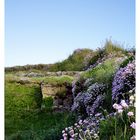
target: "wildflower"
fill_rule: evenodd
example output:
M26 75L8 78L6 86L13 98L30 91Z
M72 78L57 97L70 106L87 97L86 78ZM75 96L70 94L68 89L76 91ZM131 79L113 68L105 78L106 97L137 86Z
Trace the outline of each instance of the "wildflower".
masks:
M95 138L99 137L98 136L95 132L94 137Z
M82 125L82 120L81 121L80 119L79 124Z
M136 140L136 136L134 135L129 139L132 140Z
M123 111L124 110L120 109L119 108L118 113L122 113Z
M75 135L76 134L74 134L70 136L72 137L73 139Z
M78 125L75 127L80 128L80 126Z
M77 126L79 124L76 123L73 125Z
M64 137L64 140L67 140L67 137Z
M129 101L134 101L134 99L135 99L133 95L132 96L131 95L129 99L131 100Z
M136 107L136 103L134 103L134 107Z
M74 130L73 129L69 131L69 134L72 135L74 134Z
M63 130L62 133L65 133L65 130Z
M113 106L114 109L117 109L118 108L118 104L115 103Z
M102 113L99 113L95 114L95 117L99 117L101 114Z
M84 123L88 123L88 121L86 120L83 121Z
M127 108L128 108L128 106L125 101L126 100L122 100L121 103L122 107Z
M133 116L135 114L132 112L128 112L127 115L129 116Z
M70 140L75 140L72 138L70 138Z
M130 125L134 130L136 127L136 123L134 122Z

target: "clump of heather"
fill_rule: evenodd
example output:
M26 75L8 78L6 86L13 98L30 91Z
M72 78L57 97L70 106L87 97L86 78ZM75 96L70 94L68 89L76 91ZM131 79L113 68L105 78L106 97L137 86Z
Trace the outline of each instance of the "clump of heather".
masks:
M106 86L103 84L96 83L92 84L91 86L89 86L87 90L82 92L79 92L75 98L74 97L74 102L72 107L72 111L75 111L82 115L86 115L95 114L100 105L102 104L105 97L104 94L105 96L105 92ZM89 84L87 81L86 82Z
M126 94L124 93L126 93L130 90L132 90L135 86L135 61L130 62L132 63L128 63L126 67L122 68L119 69L115 75L112 85L112 97L113 101L120 101L122 99L127 99L129 96Z

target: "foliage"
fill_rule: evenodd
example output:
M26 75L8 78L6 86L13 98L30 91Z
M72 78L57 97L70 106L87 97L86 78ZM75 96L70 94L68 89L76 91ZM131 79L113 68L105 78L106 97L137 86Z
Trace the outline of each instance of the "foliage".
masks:
M120 68L122 68L126 67L128 63L131 63L134 59L135 61L135 56L131 55L133 56L130 56L126 59L122 62L124 63L121 63Z

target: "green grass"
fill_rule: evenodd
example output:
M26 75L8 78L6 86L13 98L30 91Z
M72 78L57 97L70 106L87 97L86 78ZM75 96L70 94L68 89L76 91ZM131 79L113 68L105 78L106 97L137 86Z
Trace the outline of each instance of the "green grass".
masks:
M55 140L60 139L61 131L64 128L74 123L74 118L70 119L74 116L69 113L52 113L47 110L45 110L41 111L39 107L41 100L40 91L40 87L36 85L32 85L28 84L23 85L15 83L6 83L5 88L5 135L7 140L13 140L17 139L24 140L42 140L46 138L48 140L54 139Z
M49 76L51 77L47 77L33 78L35 77L31 78L30 79L30 80L38 83L42 82L42 81L47 84L58 85L60 85L66 83L71 83L73 81L74 77L70 76Z
M71 84L74 79L74 77L72 76L66 76L68 75L60 76L54 76L38 77L22 77L16 76L13 74L6 74L5 79L7 84L8 83L13 83L28 84L34 84L32 85L36 84L40 84L42 82L47 84L56 85L61 85L66 83Z
M86 71L87 72L83 73L83 77L88 78L94 78L94 82L103 83L110 83L112 80L114 74L117 68L119 67L120 63L121 62L116 62L116 58L111 58L113 59L108 59L103 63L99 65L98 65L94 68L92 70Z

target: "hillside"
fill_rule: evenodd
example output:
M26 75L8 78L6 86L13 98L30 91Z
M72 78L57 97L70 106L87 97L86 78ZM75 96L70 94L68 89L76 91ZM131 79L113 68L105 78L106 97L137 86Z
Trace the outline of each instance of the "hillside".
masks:
M77 49L64 61L49 65L31 65L16 67L6 68L5 79L5 124L6 140L13 140L18 139L25 140L30 140L34 139L43 140L58 140L62 139L67 140L109 140L128 140L135 135L135 50L125 50L120 45L112 43L111 41L107 41L103 47L96 50L84 49Z
M18 66L12 67L8 67L6 68L6 72L19 71L47 71L51 72L64 71L82 71L85 67L87 64L87 63L94 54L93 50L87 49L78 49L74 51L73 54L72 54L65 60L61 62L59 62L52 64L44 64L32 65Z

